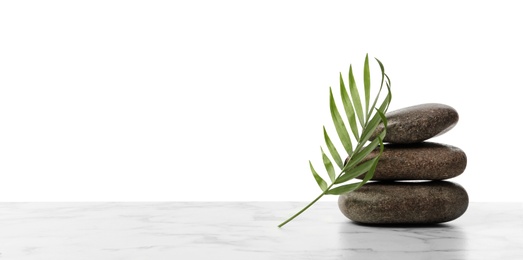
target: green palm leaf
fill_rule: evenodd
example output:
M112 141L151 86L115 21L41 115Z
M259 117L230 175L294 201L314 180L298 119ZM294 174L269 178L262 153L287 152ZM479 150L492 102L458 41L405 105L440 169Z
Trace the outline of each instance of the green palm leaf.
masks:
M331 88L329 88L329 105L331 117L339 139L346 153L347 160L343 163L342 158L336 147L323 126L323 132L326 145L332 159L340 169L340 173L337 176L332 162L321 146L322 160L330 180L330 185L316 172L310 160L309 163L311 171L316 182L322 191L320 195L296 214L279 225L281 227L302 213L325 195L338 195L358 189L372 178L384 148L383 139L386 134L387 120L385 116L392 98L390 80L385 71L383 64L377 59L381 72L381 83L377 94L371 103L371 79L368 55L366 55L363 72L364 94L364 105L362 103L353 73L352 66L350 66L348 75L349 91L346 89L343 78L340 73L340 93L346 119L351 130L347 129L343 117L337 108ZM385 126L375 139L370 140L381 122ZM346 183L361 175L365 175L363 180L355 183ZM379 147L378 154L372 158L368 158L369 154ZM384 97L380 97L384 83L388 94ZM375 107L379 102L379 108ZM361 131L357 128L361 127Z

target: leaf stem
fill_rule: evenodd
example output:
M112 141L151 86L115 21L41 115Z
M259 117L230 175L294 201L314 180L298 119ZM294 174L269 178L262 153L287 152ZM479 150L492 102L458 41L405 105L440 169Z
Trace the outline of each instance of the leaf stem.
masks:
M306 210L316 202L322 197L326 194L327 191L331 188L333 184L332 184L324 191L315 199L306 206L301 210L291 217L285 221L283 222L279 225L277 226L280 228L286 224L291 221L302 213Z
M288 219L280 224L279 226L278 224L278 228L280 228L286 224L291 221L302 213L310 207L326 194L332 187L341 176L344 172L344 170L341 171L343 172L340 172L332 183L316 198L306 206L298 212ZM348 157L344 164L345 165L351 160L352 156L352 155Z

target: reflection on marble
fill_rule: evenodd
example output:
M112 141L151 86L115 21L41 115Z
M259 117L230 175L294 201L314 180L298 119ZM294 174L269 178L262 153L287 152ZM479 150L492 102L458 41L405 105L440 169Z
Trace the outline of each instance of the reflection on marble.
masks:
M523 259L523 203L471 203L467 212L457 220L436 226L416 227L373 227L357 225L345 218L338 209L336 202L320 202L280 230L277 225L302 207L306 203L290 202L139 202L133 203L0 203L0 259L51 259L55 260L80 259L247 259L406 259Z

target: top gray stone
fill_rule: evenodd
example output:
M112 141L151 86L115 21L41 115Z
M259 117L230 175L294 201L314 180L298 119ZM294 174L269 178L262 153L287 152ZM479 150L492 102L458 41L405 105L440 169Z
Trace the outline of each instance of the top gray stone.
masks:
M457 111L453 108L447 105L435 103L428 103L404 108L387 113L386 116L388 121L387 132L383 142L403 144L423 142L423 141L442 134L453 128L457 123L459 119ZM375 138L383 129L383 124L380 124L377 128L371 139Z

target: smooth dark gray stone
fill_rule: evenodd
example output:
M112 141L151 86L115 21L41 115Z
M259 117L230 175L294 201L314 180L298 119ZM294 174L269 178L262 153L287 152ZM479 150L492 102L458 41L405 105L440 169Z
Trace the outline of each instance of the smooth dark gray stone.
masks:
M467 164L467 158L465 153L460 149L456 147L448 145L429 142L411 144L386 144L375 171L372 180L441 180L453 178L464 172ZM379 149L370 153L365 160L373 158L379 154ZM363 179L364 175L361 175L358 179Z
M451 182L443 181L433 181L429 182L378 182L368 183L357 190L339 196L338 204L341 211L346 217L356 222L364 224L433 224L451 221L456 219L462 215L466 211L469 201L467 193L460 185Z
M415 143L423 141L442 134L453 128L457 123L459 119L459 115L455 109L447 105L434 103L428 103L404 108L387 113L386 117L388 121L387 132L383 142L406 144L407 143ZM376 138L374 137L383 130L383 124L379 124L372 138Z

